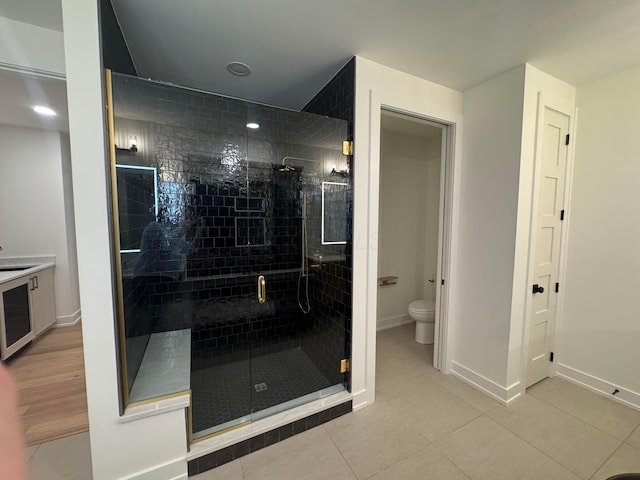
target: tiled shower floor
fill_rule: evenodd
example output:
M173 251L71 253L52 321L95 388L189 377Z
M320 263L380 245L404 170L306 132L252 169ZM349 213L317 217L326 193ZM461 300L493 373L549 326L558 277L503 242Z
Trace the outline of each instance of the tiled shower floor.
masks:
M192 405L193 409L193 430L195 437L200 432L246 417L254 413L328 387L330 383L317 368L302 349L298 348L191 372Z

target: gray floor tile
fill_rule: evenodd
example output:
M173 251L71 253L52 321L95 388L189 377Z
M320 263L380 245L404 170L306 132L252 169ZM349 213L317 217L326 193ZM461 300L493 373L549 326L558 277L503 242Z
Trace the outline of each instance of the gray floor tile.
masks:
M608 460L592 477L593 480L605 480L612 476L623 473L640 473L640 450L634 448L626 444L622 444Z
M423 374L425 371L425 365L419 363L407 364L393 357L378 357L376 364L376 388L384 388L398 384Z
M438 383L458 397L468 403L481 412L486 412L493 408L502 404L492 398L488 395L471 386L460 379L452 375L447 375L439 374L435 378Z
M567 413L542 401L530 395L525 395L510 405L497 407L488 412L488 416L509 430L525 440L582 478L587 479L599 468L620 445L621 441L605 433Z
M26 457L27 461L30 461L32 457L33 457L39 447L37 444L36 446L32 446L27 448L26 451Z
M323 427L318 427L241 458L242 469L246 480L356 480L354 475Z
M88 480L92 478L90 445L89 440L89 434L86 432L40 445L28 464L31 480Z
M543 479L566 480L575 480L579 478L564 467L492 420L483 416L473 421L437 442L435 446L463 471L470 478L476 480L538 480Z
M408 395L399 396L387 402L390 407L408 421L415 429L429 440L434 441L451 432L481 415L480 411L476 409L437 383L424 382L420 385L408 390Z
M629 435L640 423L640 413L609 399L557 377L553 377L545 380L528 389L528 393L569 413L605 432L621 440L625 440Z
M464 473L442 454L431 445L426 448L418 451L376 475L370 478L373 480L413 480L430 478L440 480L468 480L468 477Z
M627 438L626 443L636 448L640 449L640 426L634 430L631 435Z
M393 465L415 452L424 448L428 445L428 441L408 424L404 420L398 413L384 403L376 403L371 406L325 424L325 428L359 480L367 478Z

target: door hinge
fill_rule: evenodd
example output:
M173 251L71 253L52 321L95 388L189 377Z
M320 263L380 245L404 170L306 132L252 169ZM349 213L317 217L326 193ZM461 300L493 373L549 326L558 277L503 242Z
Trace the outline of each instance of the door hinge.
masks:
M348 359L342 359L340 362L340 373L346 373L350 371L350 360Z
M569 145L570 143L570 134L566 134L565 145Z
M553 362L554 360L554 352L550 352L549 359L550 362Z
M561 210L560 216L560 220L563 221L565 216L565 210Z
M342 145L342 151L343 155L353 155L353 143L354 142L345 140Z
M560 283L556 282L555 287L555 292L558 293L559 291L559 284Z
M445 280L443 279L441 279L441 285L444 286L445 284Z

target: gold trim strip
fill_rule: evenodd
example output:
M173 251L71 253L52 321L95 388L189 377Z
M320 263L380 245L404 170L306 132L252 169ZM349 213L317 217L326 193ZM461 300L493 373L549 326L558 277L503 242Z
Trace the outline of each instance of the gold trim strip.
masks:
M129 395L128 374L126 356L126 337L125 333L122 270L120 251L119 227L116 166L115 136L113 106L112 75L111 69L105 69L106 103L108 138L109 143L108 148L109 152L112 216L112 234L113 256L115 274L116 300L117 315L118 337L122 396L125 409L129 406Z
M252 421L247 421L227 428L207 435L196 439L192 439L192 444L200 442L229 432L248 425L252 423Z
M187 414L187 450L190 451L190 448L193 442L193 423L192 400L192 392L193 391L189 390L190 399L186 414Z

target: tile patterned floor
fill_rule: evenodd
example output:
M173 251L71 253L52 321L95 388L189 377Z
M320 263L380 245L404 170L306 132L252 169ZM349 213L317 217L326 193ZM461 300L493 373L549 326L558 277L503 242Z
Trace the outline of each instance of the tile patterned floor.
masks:
M529 389L529 393L509 407L501 405L453 377L440 375L431 366L432 347L418 345L413 340L412 324L378 333L377 401L374 405L345 416L193 478L197 480L325 480L400 480L423 479L452 480L604 480L619 472L640 472L640 413L557 378L548 379ZM77 444L45 444L30 451L32 480L88 479L88 445L81 435L64 440ZM68 473L67 466L73 466L75 471Z
M251 414L331 386L330 382L321 373L302 349L296 348L191 372L191 383L193 407L193 430L195 435L210 428Z

